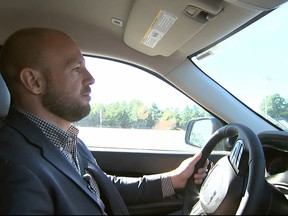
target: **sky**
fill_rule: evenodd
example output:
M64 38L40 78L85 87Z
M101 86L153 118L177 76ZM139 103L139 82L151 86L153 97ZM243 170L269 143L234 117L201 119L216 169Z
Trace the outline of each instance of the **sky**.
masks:
M130 101L133 99L139 99L140 95L142 95L141 99L149 107L156 99L158 108L163 108L178 107L184 107L189 104L191 106L191 101L181 93L163 81L148 73L134 67L116 62L108 61L96 58L92 59L85 57L86 62L86 66L95 79L95 84L91 85L92 93L92 98L91 103L105 103L105 104L117 101ZM124 83L119 81L124 79L128 84L122 84ZM106 94L102 94L104 90Z
M272 13L265 17L252 28L248 26L246 31L241 32L239 35L227 40L225 43L218 45L216 50L212 56L199 61L198 64L203 66L208 74L232 93L245 102L249 103L254 109L258 109L260 104L265 98L265 96L278 93L283 97L288 100L288 92L287 88L288 76L288 45L287 41L288 35L288 3L278 9L280 13ZM234 53L226 52L229 48Z

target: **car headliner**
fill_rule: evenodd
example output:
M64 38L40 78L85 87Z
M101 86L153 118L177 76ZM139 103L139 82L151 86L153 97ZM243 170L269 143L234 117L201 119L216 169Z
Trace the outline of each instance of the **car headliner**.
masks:
M56 28L66 32L74 38L79 45L84 55L88 54L114 58L125 61L130 61L137 65L142 66L149 65L149 69L165 76L168 73L184 61L186 57L195 52L218 40L227 34L268 8L272 8L283 1L253 1L263 5L258 7L247 4L240 1L231 0L227 1L217 0L208 1L207 5L203 4L203 10L209 10L210 6L214 6L215 2L221 6L221 11L212 19L208 22L201 25L194 35L184 35L181 42L176 44L179 35L186 33L171 28L165 37L169 38L162 43L162 47L175 44L174 53L168 53L167 56L162 55L157 46L153 49L151 48L153 55L148 55L141 53L145 51L144 46L133 48L126 45L133 42L140 31L126 29L128 20L131 26L138 26L144 33L152 22L159 10L173 10L173 14L177 16L177 25L183 23L182 30L191 28L197 21L188 18L184 14L185 5L194 5L198 6L201 0L135 0L52 0L47 0L43 1L35 0L0 0L0 24L1 28L0 37L0 43L3 44L8 35L19 28L36 26ZM111 22L112 17L123 22L123 27L116 25ZM142 5L139 7L133 7L134 2ZM129 17L132 10L134 15Z

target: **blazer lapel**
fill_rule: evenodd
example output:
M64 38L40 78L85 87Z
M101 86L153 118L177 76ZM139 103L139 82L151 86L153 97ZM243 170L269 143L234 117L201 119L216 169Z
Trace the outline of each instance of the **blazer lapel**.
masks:
M101 199L93 193L91 191L87 186L87 181L84 180L83 177L84 172L83 171L85 168L85 166L83 170L83 166L81 157L78 157L80 165L81 171L83 173L79 174L74 168L63 156L52 144L50 145L43 145L43 157L44 157L58 168L62 172L69 178L71 178L89 197L95 201L95 202L99 207L101 211L104 211L102 202L103 203Z
M118 191L114 185L111 181L101 169L94 160L95 160L93 157L92 162L89 158L89 157L90 156L85 154L85 150L79 146L78 151L79 155L78 160L79 158L80 167L86 170L91 174L92 174L99 187L101 195L101 198L105 204L105 210L107 214L122 215L128 215L129 213L125 204L121 196Z
M98 204L99 208L101 206L99 198L88 189L87 184L79 174L63 156L57 149L36 125L29 120L21 113L13 109L10 109L11 115L8 115L6 121L20 133L28 139L30 143L42 149L43 157L69 178L73 180L80 188ZM81 142L78 149L79 159L82 170L87 169L91 173L92 173L101 191L102 198L107 208L106 210L108 214L112 213L117 215L124 214L126 215L129 214L124 202L119 193L111 181L98 166L95 160L92 155L82 142Z
M65 175L69 178L73 180L83 191L85 193L95 201L101 210L100 199L94 194L87 188L87 184L79 174L63 156L59 150L55 147L36 125L29 120L21 113L11 108L12 115L8 115L7 122L9 124L14 128L20 133L28 139L31 144L36 146L42 149L42 154L45 159L55 166L55 168L61 171ZM33 131L33 133L30 132Z

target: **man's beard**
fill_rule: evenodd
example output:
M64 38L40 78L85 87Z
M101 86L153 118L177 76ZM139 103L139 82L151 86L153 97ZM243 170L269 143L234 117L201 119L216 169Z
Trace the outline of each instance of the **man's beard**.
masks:
M42 100L43 106L48 110L54 114L70 122L75 122L80 120L85 117L89 114L91 109L89 103L86 104L88 105L83 105L77 102L75 99L62 94L59 92L53 90L52 86L47 86L46 93L43 95Z

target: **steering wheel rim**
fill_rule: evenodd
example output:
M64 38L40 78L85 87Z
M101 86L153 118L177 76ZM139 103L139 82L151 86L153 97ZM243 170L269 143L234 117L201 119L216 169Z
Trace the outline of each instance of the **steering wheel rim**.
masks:
M198 168L203 166L204 162L206 161L218 142L225 138L230 137L237 136L234 147L230 154L216 163L211 171L203 182L201 186L194 184L192 179L189 179L186 186L186 191L184 199L183 212L186 215L196 214L200 212L206 214L234 214L238 215L255 214L260 206L262 193L265 188L265 158L262 146L260 141L256 134L251 129L244 125L236 123L232 123L224 126L217 130L202 149L202 156L195 166L195 173ZM214 176L218 176L222 181L226 181L225 176L221 177L215 173L220 171L219 167L223 166L227 167L230 162L230 173L234 172L237 174L231 177L228 181L232 182L239 177L239 173L236 172L235 165L240 164L245 168L241 170L241 174L240 178L242 183L241 187L245 187L241 189L237 199L239 203L234 209L227 209L227 205L232 204L227 201L226 197L230 196L233 197L233 193L236 190L229 188L225 188L225 192L221 191L221 195L217 191L222 189L210 187ZM215 197L222 199L220 204L218 203L215 204L212 197ZM207 203L203 197L210 199L212 199L211 203ZM212 188L213 196L209 192ZM248 155L245 160L245 151ZM241 162L243 156L245 162ZM237 156L235 161L235 155ZM219 196L217 197L217 192Z

